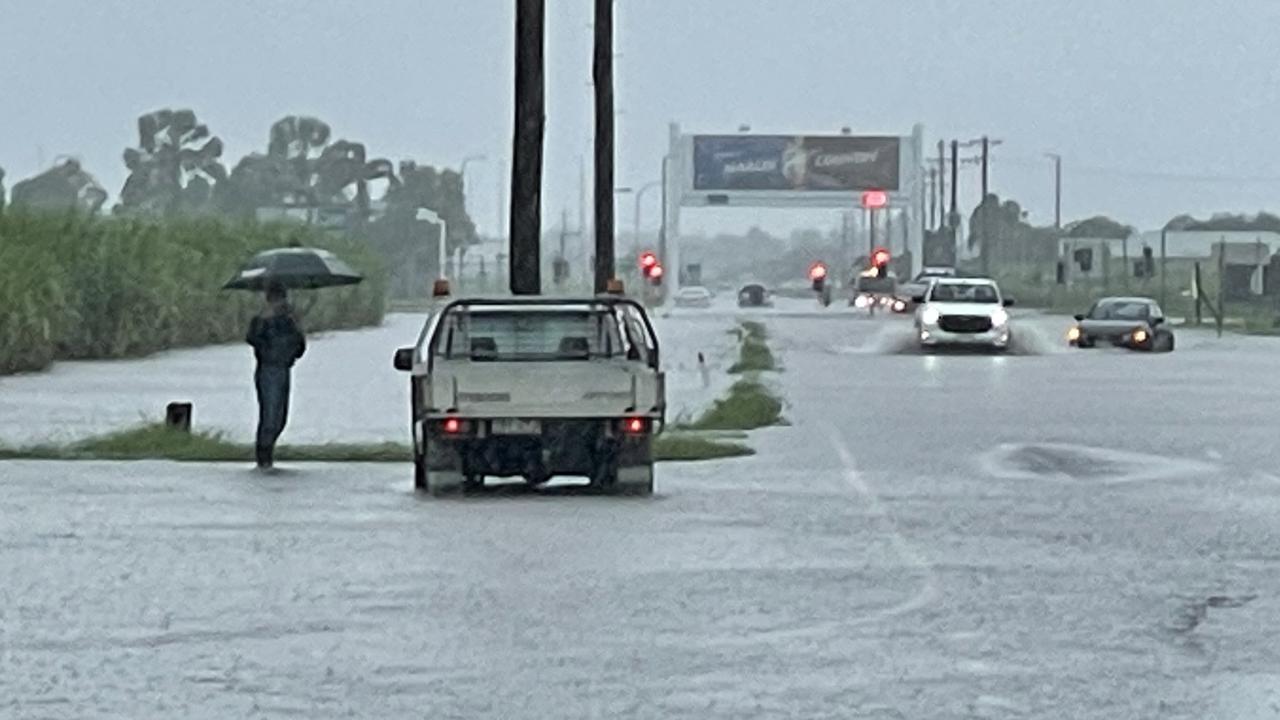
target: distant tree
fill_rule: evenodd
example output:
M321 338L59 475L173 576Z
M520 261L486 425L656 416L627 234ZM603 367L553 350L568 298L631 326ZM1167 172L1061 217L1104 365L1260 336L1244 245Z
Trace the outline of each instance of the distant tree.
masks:
M1122 239L1130 237L1136 230L1131 226L1126 225L1105 216L1096 216L1068 224L1065 230L1065 236L1075 238L1095 238Z
M991 268L998 268L1004 263L1030 263L1037 264L1051 262L1057 255L1057 231L1053 228L1037 228L1026 222L1026 213L1016 201L1010 200L1001 201L997 195L990 193L971 215L969 223L968 244L971 250L982 245L983 251L991 255Z
M164 109L141 115L138 120L139 147L125 149L123 156L124 162L130 173L123 186L115 212L167 216L184 212L201 212L211 210L215 186L227 178L227 171L220 161L224 146L219 138L210 136L208 126L198 123L194 111Z
M69 158L42 173L15 184L12 189L11 200L13 206L49 210L77 209L92 214L97 213L108 198L108 194L92 176L83 170L77 160Z
M277 207L326 208L346 211L352 221L348 225L359 226L369 217L372 203L369 190L369 181L386 180L390 188L398 184L393 164L387 159L368 160L364 144L340 139L330 144L331 130L328 124L314 117L286 116L271 126L266 154L254 153L245 157L235 166L219 196L219 205L229 212L251 216L260 208Z
M4 208L6 200L6 195L4 183L5 171L0 167L0 212L2 212Z
M438 266L440 230L437 225L416 219L418 209L431 209L447 224L448 234L446 252L451 255L461 248L463 252L478 241L474 223L466 212L462 178L455 170L441 170L407 160L400 163L398 178L384 167L378 168L393 179L384 197L385 209L381 216L367 228L366 232L374 246L393 269L392 283L400 294L414 294L422 291L431 278L441 272Z
M1189 215L1180 215L1170 220L1165 226L1165 230L1184 231L1210 231L1229 232L1233 231L1280 232L1280 216L1265 212L1260 212L1252 216L1240 214L1217 213L1207 220L1199 220Z

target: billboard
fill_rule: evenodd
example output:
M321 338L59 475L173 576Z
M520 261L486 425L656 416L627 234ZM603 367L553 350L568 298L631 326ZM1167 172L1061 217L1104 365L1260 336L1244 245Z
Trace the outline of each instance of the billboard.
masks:
M699 191L776 191L791 192L885 190L899 190L900 138L893 137L844 136L722 135L694 135L693 140L693 189Z

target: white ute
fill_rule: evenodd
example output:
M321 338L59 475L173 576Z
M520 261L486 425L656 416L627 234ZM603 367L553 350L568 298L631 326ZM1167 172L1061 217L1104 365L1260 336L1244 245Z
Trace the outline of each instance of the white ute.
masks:
M925 348L944 346L984 347L998 351L1007 350L1012 336L1006 307L1013 305L1013 299L1002 297L998 285L992 280L984 278L937 278L932 281L923 295L912 298L918 305L915 318L915 325L920 345Z
M411 406L416 488L437 496L483 485L486 477L522 477L533 486L559 475L585 476L603 492L648 496L653 491L653 436L662 429L665 411L664 376L660 369L658 340L641 304L618 295L586 299L539 298L465 299L453 300L429 318L415 347L399 349L395 355L394 367L411 373Z

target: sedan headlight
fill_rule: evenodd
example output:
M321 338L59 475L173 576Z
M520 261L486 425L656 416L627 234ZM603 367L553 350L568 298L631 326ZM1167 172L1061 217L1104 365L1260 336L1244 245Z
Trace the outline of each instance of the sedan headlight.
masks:
M1067 339L1070 343L1079 340L1081 333L1079 326L1073 326L1067 330Z
M922 323L929 325L935 324L939 321L940 315L939 311L933 307L928 307L923 310L921 317Z
M991 319L994 326L1003 326L1007 324L1009 317L1007 312L1002 308L998 308L991 314Z

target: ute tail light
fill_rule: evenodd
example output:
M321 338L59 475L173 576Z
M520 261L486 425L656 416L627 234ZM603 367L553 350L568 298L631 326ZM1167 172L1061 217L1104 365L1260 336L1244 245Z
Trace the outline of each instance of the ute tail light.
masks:
M453 437L462 437L470 434L473 428L473 424L469 421L455 417L449 417L439 421L438 428L443 435Z
M652 425L648 418L640 417L629 417L622 420L622 428L623 434L632 436L648 434Z

